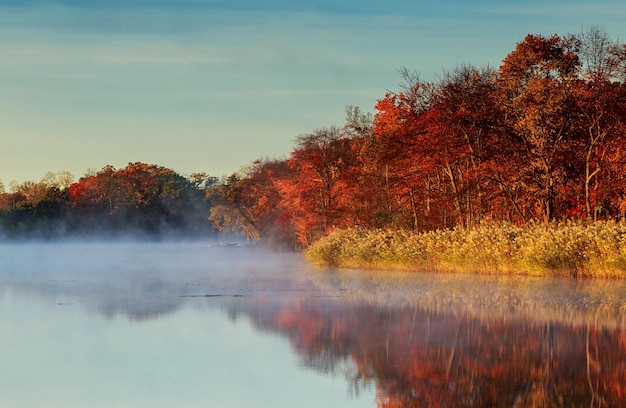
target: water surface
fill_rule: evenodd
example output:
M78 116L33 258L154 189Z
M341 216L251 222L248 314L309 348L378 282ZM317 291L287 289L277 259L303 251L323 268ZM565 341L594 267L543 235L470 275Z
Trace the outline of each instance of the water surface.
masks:
M580 281L560 279L395 273L317 269L305 265L299 254L267 252L254 247L210 248L203 244L117 244L1 245L0 253L0 407L139 407L238 407L513 406L625 406L626 394L626 285L620 281Z

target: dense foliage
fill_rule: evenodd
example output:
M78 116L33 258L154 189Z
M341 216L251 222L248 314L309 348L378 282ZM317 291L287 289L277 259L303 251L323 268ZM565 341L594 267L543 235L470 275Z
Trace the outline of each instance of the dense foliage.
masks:
M72 175L66 172L48 173L39 183L29 182L13 186L10 193L0 193L0 233L2 237L11 239L30 238L48 239L52 238L89 236L110 237L129 235L154 238L183 234L187 237L206 235L212 231L207 220L208 204L204 199L204 175L198 174L188 179L167 168L137 162L118 170L109 165L97 172L86 175L72 184Z
M323 128L297 138L295 148L285 160L259 160L230 180L224 191L225 203L237 214L226 220L223 206L211 215L220 219L223 227L241 230L261 240L267 232L306 246L336 229L350 227L404 229L421 231L475 226L485 222L507 222L518 226L536 220L543 222L562 219L624 219L626 213L626 45L612 41L601 29L593 28L577 36L553 36L527 35L503 61L498 70L463 66L445 72L437 81L427 82L406 70L401 71L404 81L399 92L389 92L377 102L373 118L356 108L348 108L346 123L340 127Z

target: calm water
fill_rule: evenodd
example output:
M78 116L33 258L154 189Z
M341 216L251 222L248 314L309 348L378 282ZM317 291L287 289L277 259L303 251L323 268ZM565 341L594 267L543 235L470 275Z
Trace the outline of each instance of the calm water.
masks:
M270 253L254 248L208 248L205 244L60 245L0 245L0 407L289 407L554 406L626 406L626 284L620 281L578 281L563 279L511 278L397 273L375 274L364 271L322 270L306 266L298 254Z

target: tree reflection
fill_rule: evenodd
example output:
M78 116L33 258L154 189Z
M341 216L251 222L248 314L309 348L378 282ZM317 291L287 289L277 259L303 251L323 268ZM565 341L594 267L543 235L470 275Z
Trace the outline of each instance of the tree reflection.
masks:
M81 247L75 249L60 247L15 248L2 259L0 300L13 294L41 299L53 306L75 304L110 318L123 314L134 321L159 318L187 307L222 308L230 320L250 319L257 328L287 337L306 368L346 378L352 393L357 395L365 388L375 387L379 407L550 407L555 406L626 407L626 283L622 281L580 281L548 279L411 274L368 275L367 271L354 271L299 274L300 260L246 249L246 257L212 251L209 261L203 248L186 252L183 247L104 247Z
M346 359L350 359L356 369L347 377L355 389L376 382L378 407L478 407L491 406L516 407L567 406L622 407L626 396L626 333L622 327L612 328L549 320L498 318L488 320L469 313L458 312L438 313L416 306L395 309L363 303L336 302L326 303L303 301L296 306L290 305L271 314L256 314L253 319L262 329L276 331L288 336L294 348L308 366L327 373L336 373Z

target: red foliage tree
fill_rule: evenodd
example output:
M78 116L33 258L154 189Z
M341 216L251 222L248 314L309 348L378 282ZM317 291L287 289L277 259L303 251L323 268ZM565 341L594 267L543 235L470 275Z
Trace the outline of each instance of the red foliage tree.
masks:
M223 232L239 232L254 242L267 241L283 246L292 246L294 242L293 232L290 223L290 211L281 205L280 185L290 178L290 171L286 160L256 160L242 175L232 174L223 184L207 190L208 198L211 203L210 218L215 228Z
M256 206L254 218L267 217L276 208L280 209L280 220L288 220L299 242L305 245L335 228L353 226L417 229L421 230L469 226L488 220L503 220L519 224L535 218L547 221L567 216L592 218L626 216L625 140L626 128L626 46L611 41L593 29L586 37L529 35L508 54L497 71L464 66L446 72L436 82L426 82L405 70L401 71L404 83L398 93L389 92L377 102L373 119L352 108L348 110L348 119L344 127L322 129L300 137L287 162L288 170L277 175L272 183L263 181L266 173L253 173L232 184L249 210ZM258 201L260 185L273 199Z
M573 37L563 38L555 35L548 38L537 35L528 35L504 60L500 68L498 82L502 92L502 103L505 107L515 135L520 140L524 159L520 171L520 181L526 189L527 202L535 204L535 211L533 215L547 221L554 219L559 190L563 188L567 182L567 167L568 159L573 156L575 142L573 129L575 110L575 99L572 87L578 75L580 63L576 52L577 43Z
M351 201L346 194L350 187L349 168L355 164L355 153L351 146L351 139L338 129L330 128L316 131L298 138L297 147L290 156L288 165L294 176L279 181L278 186L283 199L282 208L291 214L292 225L298 241L306 245L337 227L347 227L356 223L352 212L348 206Z
M207 218L208 210L202 203L204 193L198 190L193 183L169 169L159 166L137 162L131 163L123 169L117 170L111 166L106 166L99 172L84 177L70 186L70 201L74 209L74 228L78 230L84 229L96 232L108 232L122 230L130 230L151 234L165 233L167 229L198 233L201 228L201 221Z

